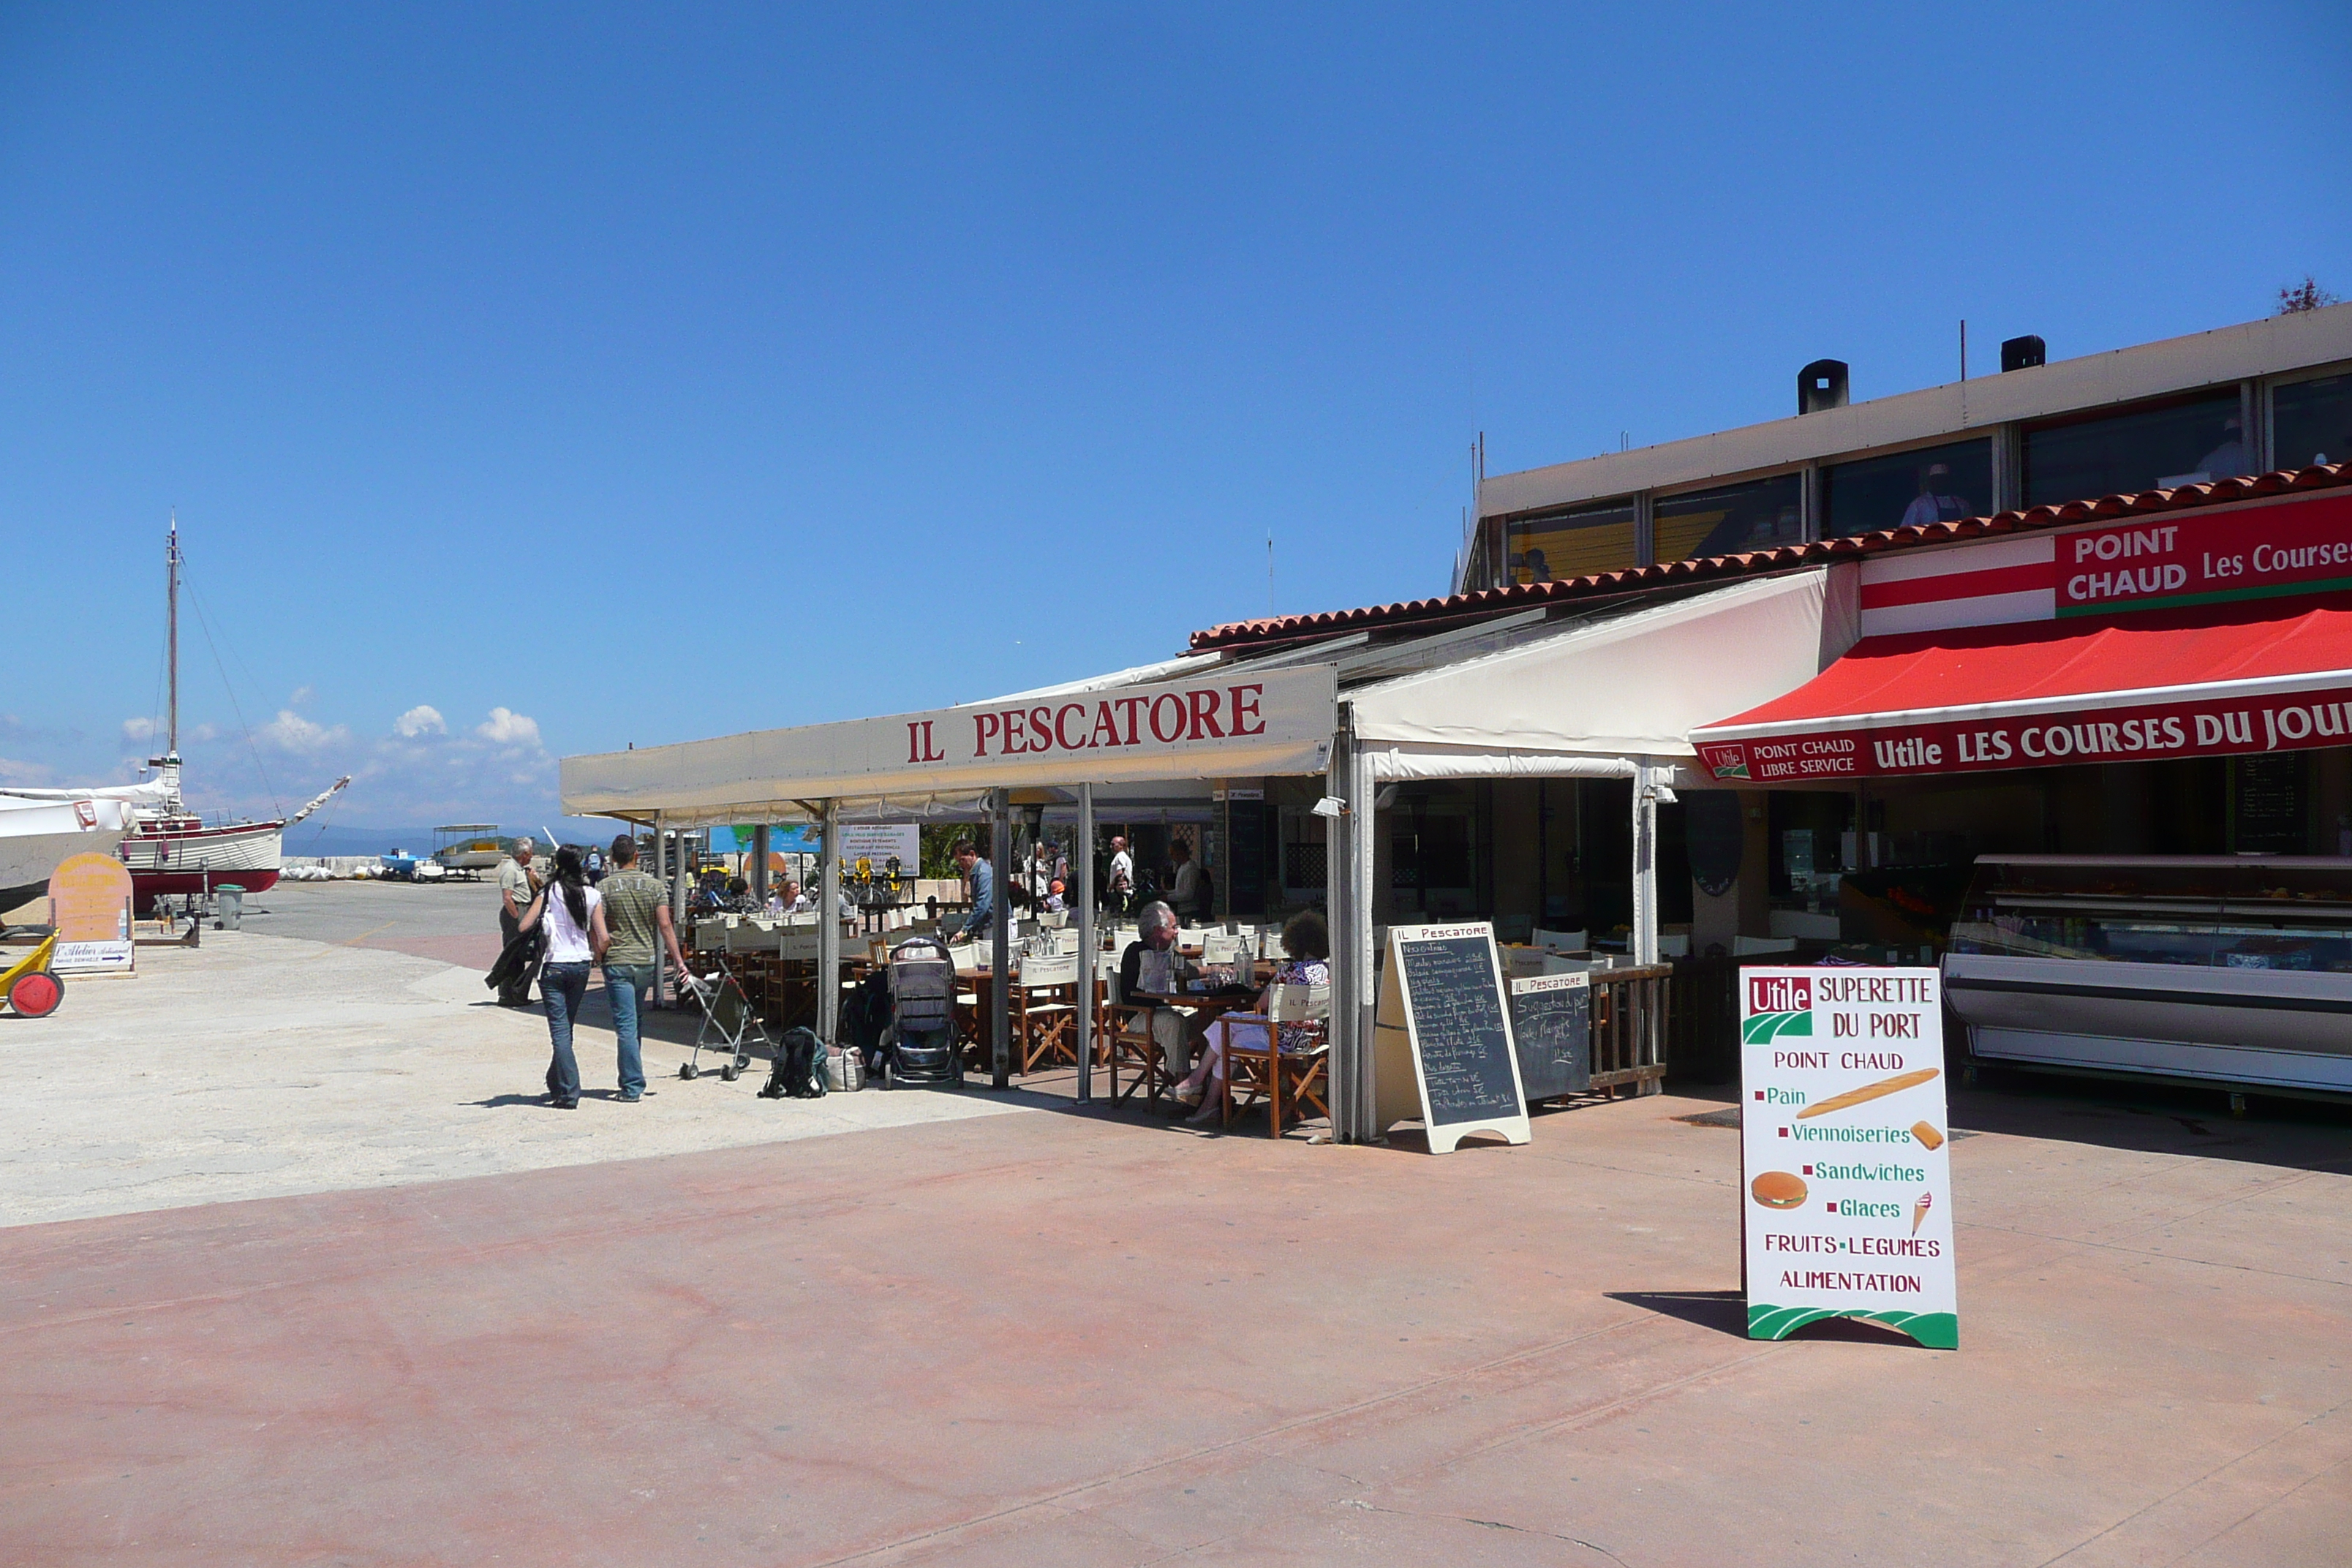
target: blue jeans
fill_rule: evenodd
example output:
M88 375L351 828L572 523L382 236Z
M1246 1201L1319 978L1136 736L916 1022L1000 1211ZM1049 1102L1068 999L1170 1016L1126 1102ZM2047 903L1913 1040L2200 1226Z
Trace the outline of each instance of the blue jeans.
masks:
M656 979L656 964L607 964L604 968L605 992L614 1026L618 1058L618 1087L624 1097L641 1096L646 1085L642 1062L639 1020L640 998Z
M591 965L583 962L545 964L541 973L541 985L551 1038L552 1058L545 1079L550 1094L560 1103L576 1102L581 1093L581 1080L572 1044L573 1026L583 1004Z

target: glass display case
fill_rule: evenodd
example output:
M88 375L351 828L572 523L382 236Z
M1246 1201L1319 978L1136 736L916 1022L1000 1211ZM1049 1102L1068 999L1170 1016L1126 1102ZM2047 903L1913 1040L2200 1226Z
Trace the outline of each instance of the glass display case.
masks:
M1979 1056L2050 1065L2182 1076L2249 1086L2352 1092L2352 858L1986 856L1980 858L1952 929L1945 969L1948 995Z

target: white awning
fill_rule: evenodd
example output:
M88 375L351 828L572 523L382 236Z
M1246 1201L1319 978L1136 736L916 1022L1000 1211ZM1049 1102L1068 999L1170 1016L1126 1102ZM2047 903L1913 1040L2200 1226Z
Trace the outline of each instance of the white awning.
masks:
M989 789L1311 773L1326 769L1336 718L1334 668L1324 664L1291 668L1203 668L1150 683L1074 687L936 711L754 732L679 744L563 759L561 795L566 814L650 819L657 811L677 826L792 820L807 815L801 803L835 798L852 818L964 816Z
M1503 646L1348 689L1358 740L1380 778L1631 777L1638 761L1676 766L1676 784L1699 784L1689 731L1725 712L1768 700L1810 681L1855 640L1859 615L1852 570L1832 567L1744 583L1663 605L1530 627ZM1752 694L1727 705L1728 693Z

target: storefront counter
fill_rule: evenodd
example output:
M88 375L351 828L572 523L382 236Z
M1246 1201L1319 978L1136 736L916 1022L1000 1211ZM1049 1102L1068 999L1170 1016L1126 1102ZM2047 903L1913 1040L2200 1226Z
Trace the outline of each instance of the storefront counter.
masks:
M2352 1093L2352 858L2321 858L2011 856L1980 858L1944 964L1947 992L1978 1056L2046 1066L2182 1076L2236 1085Z

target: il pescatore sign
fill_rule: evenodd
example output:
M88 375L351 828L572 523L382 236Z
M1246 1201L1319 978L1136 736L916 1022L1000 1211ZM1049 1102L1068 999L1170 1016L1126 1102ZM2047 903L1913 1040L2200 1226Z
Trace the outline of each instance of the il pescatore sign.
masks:
M1949 721L1816 731L1771 738L1696 742L1702 763L1713 777L1762 782L1971 773L2085 762L2105 763L2242 754L2339 746L2352 740L2352 685L2255 699L2223 694L2131 704L2109 700L2021 716L1971 716Z
M1742 991L1742 1195L1745 1290L1749 1337L1775 1341L1820 1318L1848 1317L1885 1323L1930 1348L1957 1349L1958 1321L1938 971L1922 968L1743 968Z
M1319 665L1252 672L1206 668L1187 679L1005 700L932 711L724 736L711 740L563 759L561 793L567 811L591 814L725 813L730 808L825 797L949 795L1002 786L1237 777L1317 773L1325 770L1336 719L1336 670Z

